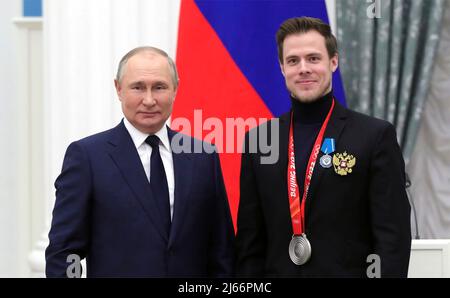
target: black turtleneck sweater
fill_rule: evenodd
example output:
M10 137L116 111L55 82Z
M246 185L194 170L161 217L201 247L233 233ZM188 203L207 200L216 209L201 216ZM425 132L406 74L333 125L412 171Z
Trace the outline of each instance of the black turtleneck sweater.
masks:
M294 116L293 120L294 124L294 143L296 171L297 175L297 182L299 187L300 201L302 199L304 188L304 182L307 164L316 138L325 119L328 113L332 103L333 96L331 92L313 102L307 103L303 103L292 97L291 98L293 112Z

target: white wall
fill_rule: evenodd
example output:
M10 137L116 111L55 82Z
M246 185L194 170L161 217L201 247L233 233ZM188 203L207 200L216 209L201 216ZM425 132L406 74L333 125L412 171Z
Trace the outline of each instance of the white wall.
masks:
M0 8L0 107L0 163L1 167L0 176L0 277L23 276L27 274L27 265L26 256L30 244L26 237L20 232L24 223L21 218L27 217L27 209L22 209L23 203L20 197L21 190L20 164L19 153L23 145L18 130L21 126L19 114L23 112L17 98L19 91L23 86L16 79L18 72L16 63L18 58L16 49L17 39L17 27L13 24L12 19L22 14L22 0L0 0Z

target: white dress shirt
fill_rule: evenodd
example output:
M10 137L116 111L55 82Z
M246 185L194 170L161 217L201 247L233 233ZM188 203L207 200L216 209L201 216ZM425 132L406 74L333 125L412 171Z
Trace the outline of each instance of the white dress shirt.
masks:
M174 194L175 181L174 180L174 171L172 154L166 125L162 125L164 126L154 135L158 136L161 141L159 145L160 153L167 179L168 185L170 205L171 220L173 216ZM148 180L150 183L150 164L152 149L145 141L149 135L142 132L137 129L124 117L124 124L130 135L136 148L140 158Z

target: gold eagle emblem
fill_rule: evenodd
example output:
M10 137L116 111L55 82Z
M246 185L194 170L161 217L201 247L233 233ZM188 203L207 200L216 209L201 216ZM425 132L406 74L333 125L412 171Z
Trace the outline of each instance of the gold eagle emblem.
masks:
M335 153L333 157L333 163L334 169L337 174L342 176L346 176L348 174L352 173L352 169L355 165L356 163L356 159L353 155L349 154L348 154L345 150L344 153Z

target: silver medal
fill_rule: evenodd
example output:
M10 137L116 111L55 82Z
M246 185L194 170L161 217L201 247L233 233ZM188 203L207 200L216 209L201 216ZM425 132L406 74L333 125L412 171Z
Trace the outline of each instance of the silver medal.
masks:
M320 165L324 168L330 168L332 165L332 159L330 155L327 154L323 155L320 159Z
M294 264L298 265L302 265L304 264L310 259L312 250L311 251L311 246L305 234L300 235L302 236L294 235L292 238L289 245L289 254L291 259Z

